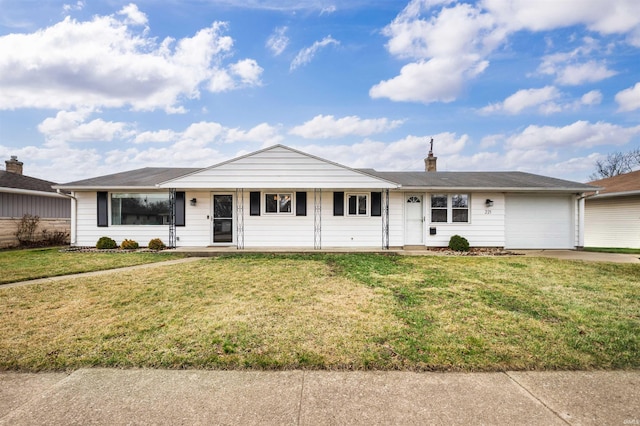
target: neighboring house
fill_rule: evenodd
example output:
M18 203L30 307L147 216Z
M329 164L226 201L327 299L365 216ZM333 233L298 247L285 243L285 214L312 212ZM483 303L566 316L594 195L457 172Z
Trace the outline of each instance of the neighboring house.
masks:
M353 169L281 145L277 145L210 167L201 169L147 168L88 179L56 186L70 192L74 198L72 210L72 245L93 246L101 236L109 236L119 243L126 239L134 239L144 246L153 238L160 238L170 246L230 246L240 248L282 247L297 248L364 248L445 247L454 233L467 238L472 246L519 248L548 248L571 249L582 245L582 194L595 188L584 184L519 172L380 172L370 169ZM435 170L436 157L431 152L425 160L426 170Z
M5 160L6 170L0 170L0 248L10 247L18 245L16 234L18 224L24 215L38 216L40 220L37 232L44 230L70 232L71 204L69 197L57 193L52 187L55 183L23 175L23 163L18 161L17 157L12 156L10 160Z
M585 214L585 247L640 248L640 170L596 181L589 184L604 188L586 199Z

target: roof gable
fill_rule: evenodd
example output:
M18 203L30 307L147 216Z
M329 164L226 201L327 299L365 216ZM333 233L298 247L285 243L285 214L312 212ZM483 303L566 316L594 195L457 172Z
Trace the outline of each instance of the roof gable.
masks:
M265 189L288 188L294 189L313 188L323 189L328 188L396 188L398 185L388 180L298 151L282 145L276 145L271 147L203 169L199 170L187 175L166 181L159 187L170 188L188 188L219 189L228 188Z

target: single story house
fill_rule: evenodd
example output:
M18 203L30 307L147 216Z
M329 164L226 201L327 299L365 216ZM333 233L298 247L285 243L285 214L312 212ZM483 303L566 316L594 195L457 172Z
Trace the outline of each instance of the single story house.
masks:
M585 247L640 248L640 170L592 182L589 184L604 188L586 198L585 211Z
M59 194L51 187L56 183L23 175L23 162L19 161L16 156L12 156L10 160L5 160L6 170L0 170L0 248L17 246L19 242L16 236L17 227L24 215L38 216L40 220L37 232L44 230L70 233L71 211L71 203L69 197Z
M583 245L584 193L596 189L584 184L521 172L436 172L436 159L431 151L425 160L426 172L381 172L371 169L353 169L279 144L206 168L146 168L63 184L56 187L72 194L72 245L93 246L101 236L108 236L120 243L125 239L133 239L144 245L153 238L161 238L168 246L229 246L239 248L367 248L446 247L451 236L457 234L467 238L472 246L483 247L572 249Z

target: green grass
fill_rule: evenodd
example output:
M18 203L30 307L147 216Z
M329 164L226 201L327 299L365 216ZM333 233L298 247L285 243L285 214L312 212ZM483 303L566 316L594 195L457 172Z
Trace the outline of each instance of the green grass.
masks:
M523 257L413 257L366 254L340 255L242 255L207 259L184 266L176 265L147 270L0 290L0 369L32 371L73 369L88 366L122 367L233 369L351 369L477 371L640 368L640 265L629 264L594 263Z
M117 268L174 259L183 256L175 254L155 253L92 253L60 252L58 248L42 248L38 249L14 250L0 251L0 284L15 282L34 279Z
M596 252L612 253L631 254L640 254L640 249L628 248L614 248L592 247L584 247L583 251Z

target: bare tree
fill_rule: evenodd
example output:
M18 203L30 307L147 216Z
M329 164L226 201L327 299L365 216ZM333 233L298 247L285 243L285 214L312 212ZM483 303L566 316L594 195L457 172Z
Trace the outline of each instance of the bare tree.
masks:
M636 167L640 165L640 147L626 153L620 152L611 153L607 155L606 159L602 160L597 160L595 164L596 171L588 177L593 181L611 177L630 172Z

